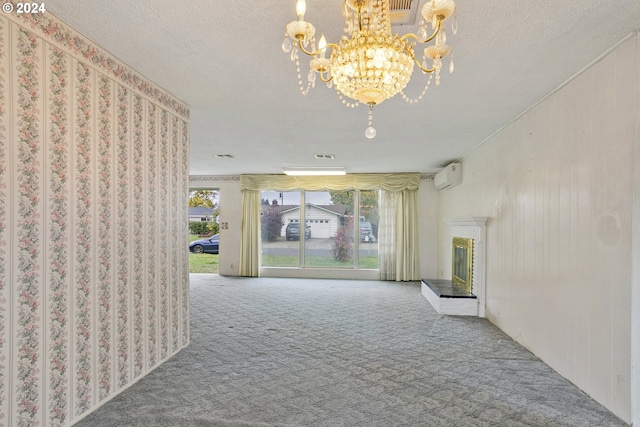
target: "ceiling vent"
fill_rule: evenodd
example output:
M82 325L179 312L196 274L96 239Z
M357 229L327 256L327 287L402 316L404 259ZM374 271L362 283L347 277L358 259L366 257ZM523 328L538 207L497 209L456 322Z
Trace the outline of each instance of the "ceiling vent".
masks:
M330 160L335 159L335 156L332 154L316 154L314 155L315 159L319 159Z
M391 25L416 25L416 16L418 16L417 10L418 10L420 0L390 0L390 5Z

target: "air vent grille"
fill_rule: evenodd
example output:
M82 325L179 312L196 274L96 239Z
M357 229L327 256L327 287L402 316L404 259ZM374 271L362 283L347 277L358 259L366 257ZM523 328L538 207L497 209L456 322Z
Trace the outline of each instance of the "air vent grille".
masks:
M391 25L415 25L416 23L417 10L419 6L419 0L390 0L390 9Z
M402 10L410 10L413 2L413 0L390 0L390 9L391 11Z
M316 154L313 156L317 159L321 159L326 160L335 159L335 156L332 154Z
M229 154L216 154L214 155L216 158L223 159L229 159L234 158L234 156Z

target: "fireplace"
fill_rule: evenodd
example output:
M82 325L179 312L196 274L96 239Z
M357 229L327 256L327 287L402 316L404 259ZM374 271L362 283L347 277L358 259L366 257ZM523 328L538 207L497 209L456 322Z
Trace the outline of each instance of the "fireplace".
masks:
M444 219L449 229L443 236L441 250L445 256L441 258L442 277L435 279L423 279L421 287L423 295L436 310L439 314L476 316L485 318L485 270L486 248L486 229L488 217L470 217L466 218Z

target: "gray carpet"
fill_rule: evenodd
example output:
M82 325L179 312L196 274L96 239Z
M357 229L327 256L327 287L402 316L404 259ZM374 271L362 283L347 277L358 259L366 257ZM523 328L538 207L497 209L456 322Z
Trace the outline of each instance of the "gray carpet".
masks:
M77 426L468 426L625 426L621 421L484 319L439 316L421 295L419 283L407 283L321 280L224 278L216 275L191 275L191 346L82 421Z

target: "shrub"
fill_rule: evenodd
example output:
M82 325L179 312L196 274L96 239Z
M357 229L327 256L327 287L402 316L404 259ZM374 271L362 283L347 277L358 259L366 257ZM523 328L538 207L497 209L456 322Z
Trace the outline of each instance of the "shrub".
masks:
M218 234L219 230L219 225L217 222L213 221L209 222L206 222L207 226L206 227L207 232L212 235Z
M337 261L351 261L353 257L353 228L348 224L339 226L332 243L331 251L333 258Z
M281 231L284 224L282 213L274 209L269 209L264 212L261 218L261 232L263 241L275 241L281 235Z
M206 222L194 221L189 223L189 229L191 234L202 235L211 233L211 235L216 234L218 229L218 224L214 222Z

